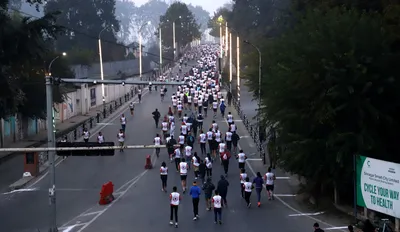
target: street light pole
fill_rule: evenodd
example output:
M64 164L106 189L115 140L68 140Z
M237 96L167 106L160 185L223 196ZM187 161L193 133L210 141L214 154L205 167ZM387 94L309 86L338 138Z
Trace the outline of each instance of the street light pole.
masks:
M260 116L261 110L261 87L262 69L262 54L259 48L253 44L246 40L243 42L246 43L250 45L257 50L259 57L259 65L258 76L259 74L258 81L258 107L257 122L258 128L257 130L259 138L259 149L258 147L261 156L262 148L260 138L260 134L261 120ZM264 158L264 163L265 161L265 156Z
M236 67L237 71L236 70L237 80L237 98L239 106L240 104L240 42L239 35L237 35L236 43L237 45L236 49L237 61Z
M226 21L225 26L225 56L229 55L227 54L228 50L228 42L229 38L228 35L229 37L228 32L228 24Z
M159 58L160 58L159 63L160 68L159 66L159 70L161 76L162 72L162 65L163 61L162 56L162 30L160 25L159 32L159 48L160 46L159 53L160 53Z
M223 56L222 52L223 54L223 38L222 31L222 27L221 23L219 24L220 26L219 30L220 28L220 58L224 57Z
M232 60L232 35L233 34L229 33L229 64L230 62L229 67L229 72L230 70L229 77L229 87L231 94L232 92L232 76L233 76L232 74L233 70L232 65L233 67Z
M46 89L46 98L47 120L47 138L48 136L47 143L49 148L55 147L56 144L55 139L55 121L53 105L53 95L51 70L52 64L61 56L56 56L50 63L48 67L48 72L45 77ZM49 232L58 232L56 216L57 215L56 200L55 174L55 158L56 152L52 151L49 151L48 154L50 166L49 173L50 179L50 183L48 192L49 196L50 217L49 226ZM66 56L66 52L61 55Z
M174 60L175 62L176 50L176 39L175 35L176 37L175 25L175 21L173 21L173 50Z
M102 51L101 34L110 27L106 26L99 32L98 38L99 56L100 68L100 72L101 80L104 80L103 66ZM105 94L105 87L103 83L101 87L102 92L102 96L103 106L105 110L105 101L106 103ZM111 27L113 26L112 24Z

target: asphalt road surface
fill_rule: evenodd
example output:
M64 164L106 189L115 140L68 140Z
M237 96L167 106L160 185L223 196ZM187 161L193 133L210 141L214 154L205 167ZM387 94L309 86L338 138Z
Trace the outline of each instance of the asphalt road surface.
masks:
M293 211L277 201L267 201L265 195L260 208L256 208L256 198L254 192L252 198L253 206L249 210L240 195L239 182L239 173L236 160L231 161L228 179L230 183L228 198L229 207L223 209L223 225L214 225L213 220L213 213L205 210L204 197L200 201L199 221L193 221L192 204L189 194L184 194L179 210L179 229L169 226L169 195L161 191L161 182L159 174L159 166L162 161L168 161L168 156L163 148L159 159L154 159L155 169L146 171L144 167L146 155L153 154L153 150L139 150L125 150L124 154L117 151L114 157L71 157L60 163L56 168L57 202L57 220L60 231L71 232L115 232L136 231L140 232L168 230L191 231L236 231L257 232L261 230L293 232L312 230L312 224L305 223L302 218L289 216ZM47 190L49 185L49 177L47 175L34 185L29 187L32 191L9 194L0 196L0 231L15 232L47 231L49 224L49 214ZM162 115L166 113L171 101L171 86L165 101L161 103L159 94L154 92L146 94L142 99L142 103L136 105L134 118L130 115L127 108L124 112L128 119L126 133L126 144L152 144L153 139L160 130L155 128L151 113L158 108ZM115 194L118 199L108 206L97 206L101 184L111 180L115 186ZM116 141L116 136L120 126L118 114L115 119L101 129L107 141ZM167 162L171 172L168 177L168 190L177 185L180 190L180 177L174 172L173 165ZM213 181L215 185L222 173L222 168L218 162L214 164L213 175ZM217 118L222 134L227 130L227 124L220 114ZM241 146L246 151L252 149L247 140L241 140ZM193 173L188 174L188 188L194 179ZM206 128L211 124L212 117L209 116L204 122ZM193 151L200 151L197 142ZM238 119L237 114L230 108L234 116ZM97 133L92 133L94 142ZM252 176L250 170L248 174Z

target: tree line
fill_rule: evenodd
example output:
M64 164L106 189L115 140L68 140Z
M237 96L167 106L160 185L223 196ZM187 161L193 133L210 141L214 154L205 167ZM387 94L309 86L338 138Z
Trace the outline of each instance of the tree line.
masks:
M262 53L262 77L261 86L258 85L258 54L248 45L242 44L242 68L249 87L256 94L261 87L262 109L260 113L264 124L275 129L276 137L270 136L268 142L271 162L289 172L305 177L308 181L306 190L318 198L323 195L332 197L332 192L336 191L343 201L351 202L353 194L353 160L355 155L361 155L383 160L400 163L398 140L397 135L400 128L400 88L398 64L400 52L400 13L400 3L393 1L354 0L345 2L338 0L329 1L297 0L278 1L268 0L260 0L246 1L234 0L232 6L220 8L210 20L211 34L219 38L219 28L218 17L222 17L241 37L259 47Z
M72 78L74 74L69 67L74 64L89 65L98 61L98 39L101 31L103 62L126 59L126 46L118 40L117 36L120 31L121 26L115 12L116 0L90 0L86 1L68 0L5 0L0 3L0 35L2 53L0 60L2 67L0 74L0 118L7 118L18 113L23 117L44 119L46 115L45 75L51 72L53 76L64 78ZM180 45L185 45L201 35L200 26L192 13L185 4L175 3L170 6L165 14L161 16L159 25L163 27L164 39L163 47L169 52L172 45L172 25L168 24L166 20L182 16L177 22L177 40ZM75 90L74 86L64 85L54 87L54 102L59 103L63 102L68 91ZM31 15L19 10L21 5L26 3L30 4L38 9L43 9L43 16ZM60 57L53 64L51 70L48 70L51 62L55 57ZM67 57L61 57L63 52L67 53ZM167 58L174 57L166 53Z

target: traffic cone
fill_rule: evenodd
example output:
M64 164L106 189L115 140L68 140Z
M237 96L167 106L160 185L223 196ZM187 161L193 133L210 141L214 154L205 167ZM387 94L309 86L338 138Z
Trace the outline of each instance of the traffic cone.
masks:
M113 195L114 187L113 183L110 181L104 184L103 184L101 189L100 196L99 205L106 205L110 203L115 199Z
M152 169L153 167L151 160L151 156L149 155L146 156L145 169Z

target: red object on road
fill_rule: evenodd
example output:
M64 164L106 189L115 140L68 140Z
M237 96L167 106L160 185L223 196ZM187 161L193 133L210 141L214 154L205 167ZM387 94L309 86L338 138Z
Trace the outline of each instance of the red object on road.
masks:
M113 183L110 181L102 185L102 188L100 193L100 197L99 204L102 205L106 205L112 202L115 198L113 195L114 187Z
M153 167L151 160L151 156L149 155L146 156L145 169L152 169Z

